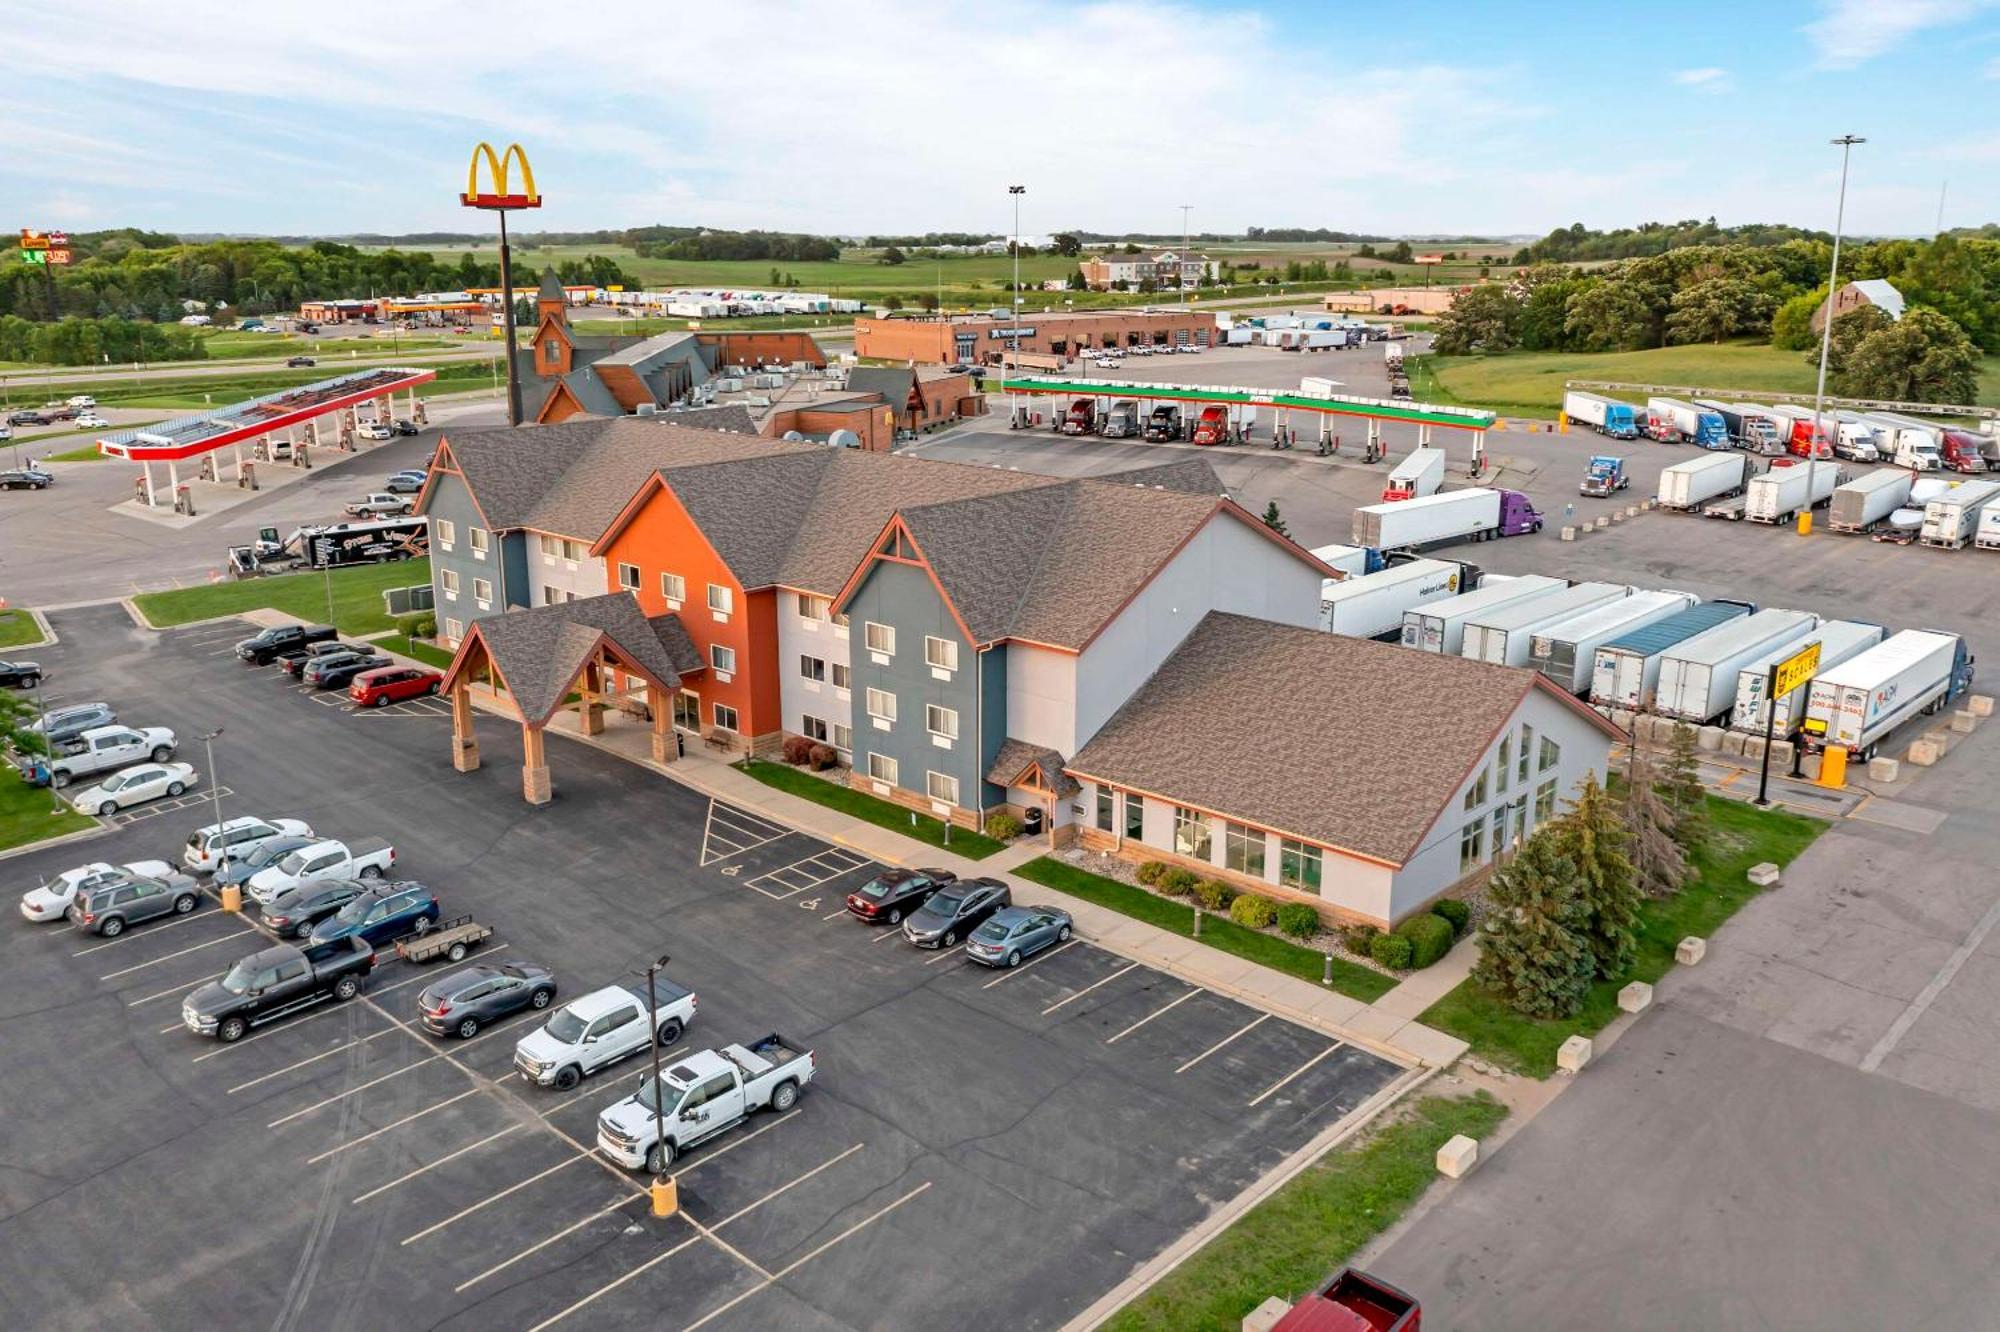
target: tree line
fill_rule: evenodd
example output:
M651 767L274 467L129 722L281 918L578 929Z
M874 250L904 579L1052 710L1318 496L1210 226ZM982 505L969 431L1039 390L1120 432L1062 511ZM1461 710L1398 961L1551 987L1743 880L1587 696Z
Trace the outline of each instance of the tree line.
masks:
M667 239L647 239L636 242L632 247L640 257L692 261L760 260L837 262L841 254L841 244L829 238L805 234L753 231L703 231Z
M1828 233L1779 224L1752 224L1722 228L1712 217L1704 221L1652 222L1606 232L1587 229L1580 223L1553 230L1548 236L1518 251L1511 262L1519 267L1545 262L1578 262L1654 256L1685 247L1738 244L1764 248L1796 240L1832 241Z

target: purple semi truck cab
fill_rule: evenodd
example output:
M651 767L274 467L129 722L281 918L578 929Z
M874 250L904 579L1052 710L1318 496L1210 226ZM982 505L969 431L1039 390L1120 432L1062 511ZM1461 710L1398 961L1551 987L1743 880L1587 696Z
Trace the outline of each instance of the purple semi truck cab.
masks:
M1543 524L1543 515L1535 509L1527 496L1519 492L1502 489L1500 493L1500 512L1497 535L1504 537L1538 532Z

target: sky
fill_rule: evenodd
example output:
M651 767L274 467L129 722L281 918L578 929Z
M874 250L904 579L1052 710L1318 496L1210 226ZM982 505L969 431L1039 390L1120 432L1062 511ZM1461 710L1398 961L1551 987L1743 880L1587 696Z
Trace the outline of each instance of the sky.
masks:
M545 206L516 220L522 230L586 230L662 223L849 234L1011 230L1010 184L1025 184L1021 231L1178 232L1188 203L1195 231L1298 226L1395 235L1509 235L1699 217L1832 228L1841 161L1831 137L1859 133L1846 201L1849 233L1917 236L1945 226L2000 222L2000 0L1683 0L1671 5L1611 5L1602 0L1411 0L1385 5L1019 0L975 9L927 0L772 0L725 6L594 0L588 5L280 0L67 0L14 10L0 53L0 225L270 234L489 230L492 221L457 206L473 144L520 142L532 161Z

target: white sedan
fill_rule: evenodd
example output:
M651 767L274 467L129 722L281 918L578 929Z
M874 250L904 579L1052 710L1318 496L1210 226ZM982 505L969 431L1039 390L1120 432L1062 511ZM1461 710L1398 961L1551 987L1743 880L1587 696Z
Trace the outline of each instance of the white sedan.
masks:
M145 763L124 769L100 783L69 796L70 803L81 813L109 816L127 807L165 796L178 796L195 784L198 775L189 763L174 762L162 764Z
M111 423L105 418L94 412L84 412L74 419L72 425L77 428L88 428L101 429L108 428Z
M364 422L357 428L360 438L371 440L385 440L393 438L393 432L389 426L372 422Z
M25 894L21 901L21 912L29 921L46 922L62 919L77 893L109 885L131 877L164 877L173 873L173 867L163 860L144 860L123 865L95 862L73 868Z

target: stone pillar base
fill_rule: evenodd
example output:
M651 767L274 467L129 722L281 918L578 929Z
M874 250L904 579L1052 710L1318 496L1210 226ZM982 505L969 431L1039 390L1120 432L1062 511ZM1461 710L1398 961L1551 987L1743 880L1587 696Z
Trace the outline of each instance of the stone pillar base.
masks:
M547 766L524 766L522 772L524 798L531 804L546 804L552 799L552 787L550 773Z
M470 772L476 770L482 765L477 740L468 740L460 741L454 752L454 768L460 772Z
M603 734L605 727L605 709L603 705L585 704L580 711L580 725L582 734L589 736L598 736Z
M657 764L664 764L674 761L677 756L676 747L671 736L655 732L650 737L652 761Z

